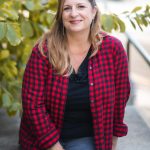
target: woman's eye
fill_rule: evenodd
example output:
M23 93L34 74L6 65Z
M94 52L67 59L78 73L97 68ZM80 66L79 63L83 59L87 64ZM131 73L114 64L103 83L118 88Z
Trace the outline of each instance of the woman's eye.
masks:
M69 10L70 8L71 7L68 7L64 8L64 10Z
M85 8L85 6L81 5L77 7L81 9Z

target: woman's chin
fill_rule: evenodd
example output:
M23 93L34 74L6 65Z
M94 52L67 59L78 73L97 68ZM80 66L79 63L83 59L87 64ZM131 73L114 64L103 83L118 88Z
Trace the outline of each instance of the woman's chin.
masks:
M75 33L84 32L85 30L85 28L70 28L72 29L68 29L67 32L70 33Z

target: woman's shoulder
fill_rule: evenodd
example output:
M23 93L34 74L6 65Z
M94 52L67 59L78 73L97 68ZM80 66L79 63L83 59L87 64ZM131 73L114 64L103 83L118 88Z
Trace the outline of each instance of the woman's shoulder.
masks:
M122 43L120 39L108 33L106 34L105 35L103 38L102 44L107 45L112 47L121 46L122 46Z
M39 55L39 56L44 58L48 58L48 51L47 44L47 40L44 40L40 38L40 39L37 40L32 49L32 51Z
M102 43L102 45L115 46L121 45L122 43L118 38L112 35L111 34L104 31L99 31L96 36L97 41L97 45L101 45Z
M100 32L99 34L99 38L101 35L102 39L102 41L103 42L99 43L100 50L109 52L113 54L120 53L124 53L125 51L125 50L122 43L120 39L118 38L117 37L105 32Z

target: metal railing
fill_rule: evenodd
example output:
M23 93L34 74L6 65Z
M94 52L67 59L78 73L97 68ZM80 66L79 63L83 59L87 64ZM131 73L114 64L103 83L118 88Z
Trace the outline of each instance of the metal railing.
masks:
M128 40L127 43L127 52L129 63L130 63L130 46L131 44L135 47L137 51L144 60L148 65L149 67L150 65L150 56L146 50L147 49L144 49L142 45L130 34L128 32L124 33L126 34ZM128 65L130 66L130 64Z
M146 65L147 63L149 67L150 65L150 56L146 50L147 49L144 49L142 45L137 41L135 37L127 32L124 34L126 34L127 40L127 52L129 63L129 71L131 67L130 66L131 61L130 60L130 45L132 44L140 55L144 60L145 63L146 61ZM131 87L132 87L131 89L130 98L128 102L128 105L133 105L135 98L135 90L134 92L135 87L135 83L131 80Z

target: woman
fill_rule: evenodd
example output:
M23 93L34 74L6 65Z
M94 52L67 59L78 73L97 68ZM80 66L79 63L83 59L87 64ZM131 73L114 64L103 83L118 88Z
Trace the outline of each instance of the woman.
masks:
M23 80L22 95L23 112L20 129L20 135L19 142L23 150L63 150L63 148L66 150L116 150L117 138L127 134L127 127L123 121L125 108L130 92L130 86L128 74L128 68L127 57L123 47L119 40L100 31L99 20L99 12L94 0L62 0L58 2L58 9L54 23L50 31L44 35L38 43L34 47L26 67Z

